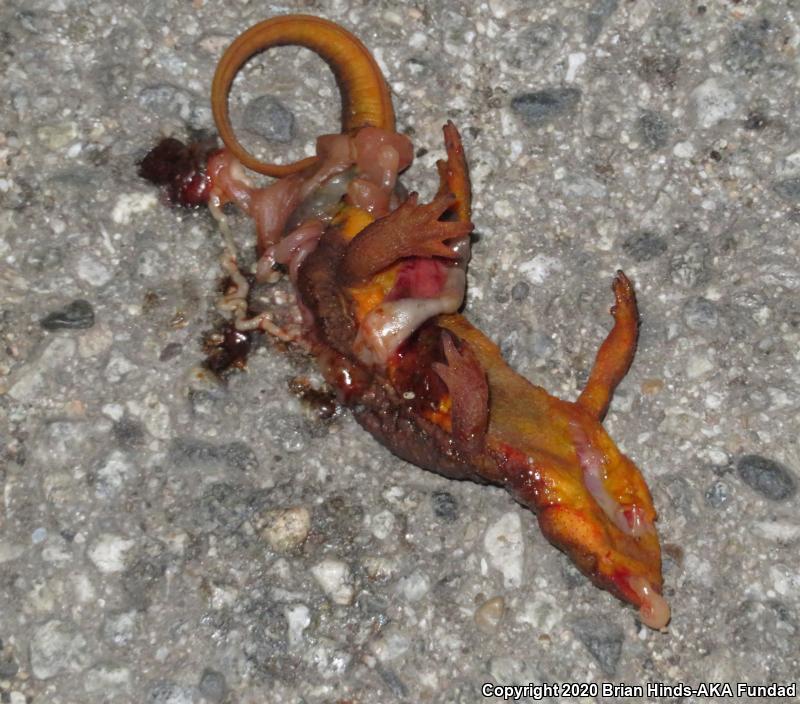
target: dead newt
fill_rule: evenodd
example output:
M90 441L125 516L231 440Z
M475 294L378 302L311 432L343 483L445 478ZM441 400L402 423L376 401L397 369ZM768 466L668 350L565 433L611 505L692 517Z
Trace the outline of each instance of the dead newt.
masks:
M459 133L451 122L444 127L445 159L438 161L439 190L428 204L404 190L397 180L413 159L411 140L396 131L390 91L372 55L355 36L337 24L318 17L288 15L260 22L235 39L218 64L212 87L212 112L225 148L218 150L166 140L146 157L139 172L166 187L174 201L188 205L207 202L226 237L222 263L230 284L220 304L238 331L263 330L302 347L315 357L327 382L363 427L400 458L448 477L504 486L517 501L535 511L544 536L567 554L593 583L638 608L640 620L656 630L667 626L671 610L662 595L661 557L653 501L639 469L617 447L601 425L614 391L633 361L639 322L633 285L621 270L614 279L613 327L599 350L586 386L575 402L558 399L511 370L496 345L458 312L463 305L472 226L470 176ZM241 146L229 121L228 96L235 75L254 54L282 44L311 48L333 68L342 96L342 133L319 137L315 156L285 165L265 163ZM248 306L250 283L275 281L281 268L287 270L297 296L296 320L279 326L268 311L253 315ZM256 221L258 261L252 272L241 272L222 207L231 201ZM265 187L255 185L243 167L278 179Z

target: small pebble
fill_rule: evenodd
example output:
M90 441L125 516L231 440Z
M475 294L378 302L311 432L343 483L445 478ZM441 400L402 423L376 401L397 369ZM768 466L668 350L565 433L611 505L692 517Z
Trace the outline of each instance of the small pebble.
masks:
M265 95L254 99L245 108L243 119L243 123L246 129L269 140L284 143L290 142L295 134L295 122L293 114L276 97Z
M78 299L57 310L53 311L40 321L41 327L49 331L53 331L71 329L87 329L93 327L95 320L95 316L92 304L85 300Z
M524 281L519 281L512 287L511 294L512 301L521 302L527 299L530 291L530 285Z
M433 507L434 514L439 518L448 523L456 521L458 517L458 504L456 499L451 493L444 491L438 491L431 494L431 500Z
M214 704L220 704L223 700L227 691L227 687L224 675L216 670L206 668L202 674L198 686L198 690L205 700Z
M514 97L511 102L511 110L519 115L524 123L529 126L541 126L557 118L573 111L578 106L582 95L580 90L575 88L553 88L534 92L520 94Z
M271 511L265 515L265 522L261 530L261 534L273 550L280 552L289 552L301 546L305 541L310 531L311 523L311 516L308 509L301 506Z
M355 593L349 568L344 562L333 558L327 558L311 568L311 573L326 594L335 604L348 605L352 603Z
M35 630L30 645L30 659L31 669L34 677L40 680L49 679L64 672L79 672L87 667L90 661L86 640L74 624L59 620L51 620Z
M487 529L484 538L484 548L488 554L491 565L503 574L505 588L514 588L520 586L522 579L524 544L521 529L521 520L518 512L512 511L503 515Z
M645 111L639 117L637 123L637 132L644 145L651 151L655 151L664 147L669 143L669 139L671 132L671 128L667 119L662 115L654 111Z
M720 508L726 504L730 497L730 490L726 483L722 481L716 481L706 490L704 498L707 504L714 508Z
M792 472L785 466L773 460L757 455L745 455L738 460L737 465L738 474L748 486L766 498L773 501L781 501L793 497L797 491L797 481Z
M779 197L788 202L794 203L800 201L800 177L790 177L785 179L777 181L773 184L773 190Z
M643 231L631 235L623 241L622 246L623 251L635 261L640 262L648 261L655 258L664 253L667 249L667 244L664 238L657 234L649 231Z
M476 610L474 615L474 619L479 628L486 633L490 633L496 630L505 612L505 599L501 596L495 596L483 602Z
M93 544L88 553L89 558L101 573L107 574L124 571L125 567L125 554L135 545L135 541L126 539L121 536L110 534L102 534Z
M692 330L698 332L705 332L713 330L717 327L719 320L719 316L716 304L704 297L698 297L691 299L684 304L682 314L687 327Z

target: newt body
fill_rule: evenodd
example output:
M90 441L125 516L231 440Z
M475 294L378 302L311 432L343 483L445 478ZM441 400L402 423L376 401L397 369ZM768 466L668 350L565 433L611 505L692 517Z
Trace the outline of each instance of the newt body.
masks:
M295 330L280 329L267 314L247 316L248 285L229 247L222 263L234 282L222 303L240 330L262 329L303 345L318 361L326 380L364 428L401 458L448 477L504 486L521 503L535 511L544 536L566 553L595 584L639 608L640 620L655 629L666 626L670 612L663 597L659 541L654 525L656 514L645 481L631 460L621 453L601 425L615 388L630 366L636 346L638 317L633 287L621 271L614 280L614 327L601 347L586 387L575 403L557 399L511 370L494 343L461 316L469 248L471 194L467 166L458 132L451 122L444 129L447 159L439 162L440 188L427 205L398 186L396 176L412 162L411 141L396 133L389 89L371 55L352 34L325 19L288 15L263 22L238 37L222 57L213 83L212 106L225 149L208 157L203 193L224 227L220 206L232 200L255 219L258 233L256 279L271 281L276 263L287 267L297 294L299 314ZM318 52L334 69L343 95L343 133L319 138L316 156L288 165L265 164L248 153L236 140L228 115L228 91L235 74L254 53L282 44L298 44ZM264 188L253 186L240 165L281 179ZM176 174L161 182L194 184L192 197L198 192L196 175Z

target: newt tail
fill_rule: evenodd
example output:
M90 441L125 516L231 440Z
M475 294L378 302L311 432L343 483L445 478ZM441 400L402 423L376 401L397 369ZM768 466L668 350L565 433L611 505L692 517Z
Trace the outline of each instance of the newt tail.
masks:
M535 511L543 533L597 585L638 608L641 621L656 630L667 625L671 613L662 593L661 560L654 505L643 476L603 429L602 422L615 389L634 359L639 322L633 285L621 270L614 279L613 328L600 348L586 387L575 402L559 400L510 369L496 345L458 312L463 305L472 226L469 172L458 130L450 121L444 128L445 158L438 162L439 189L429 203L398 185L398 174L410 165L413 154L411 140L395 131L393 110L386 82L368 50L351 34L328 20L298 15L266 20L243 33L223 55L213 81L212 106L225 149L207 155L203 181L188 177L180 168L157 168L170 150L154 150L142 164L142 172L168 187L192 183L191 196L203 195L226 234L227 224L219 206L231 201L255 219L258 260L251 274L260 282L273 282L279 266L287 271L297 296L296 318L287 325L278 325L269 311L252 316L248 302L250 280L240 270L230 236L221 262L233 283L220 304L239 331L264 330L303 347L315 357L326 380L362 426L399 457L444 476L504 486L518 502ZM238 143L228 117L227 98L232 80L247 59L262 49L294 43L315 50L332 68L342 92L342 132L318 138L316 156L288 165L266 164L254 158ZM281 178L262 188L252 183L242 167ZM180 164L197 162L182 153Z

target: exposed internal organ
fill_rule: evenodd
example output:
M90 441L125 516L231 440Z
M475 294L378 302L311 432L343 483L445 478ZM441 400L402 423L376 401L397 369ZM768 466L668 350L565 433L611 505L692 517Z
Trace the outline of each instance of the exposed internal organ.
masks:
M389 297L370 311L360 322L353 349L360 360L370 366L384 367L390 358L404 341L429 318L442 313L454 312L461 306L464 297L466 281L464 270L458 266L445 264L435 260L413 260L406 264L406 277L413 280L415 288L406 289L410 297L398 298ZM421 276L408 271L418 267L421 271Z
M257 263L256 280L261 281L271 281L275 273L274 268L276 264L288 266L291 283L296 283L299 268L307 256L315 249L324 230L324 224L319 220L314 219L307 222L293 230L276 244L269 247Z
M635 504L623 504L613 497L606 487L606 460L601 450L593 446L584 430L578 422L572 420L569 425L579 463L582 469L584 484L592 497L611 521L622 531L630 536L637 537L654 530L653 524L647 520L644 511Z
M351 139L345 135L326 135L317 140L318 160L306 171L282 178L263 188L258 188L247 178L241 165L227 150L220 150L209 159L208 170L211 181L211 203L218 207L232 201L252 218L256 226L258 251L262 253L279 240L284 232L290 217L299 205L326 182L349 168L354 161ZM331 209L339 205L338 193L334 191L335 200L328 204ZM334 214L329 212L327 220Z
M349 204L364 210L376 218L386 215L390 210L398 173L410 165L413 155L411 142L405 136L370 127L366 127L359 131L353 140L359 176L351 181L347 189Z

